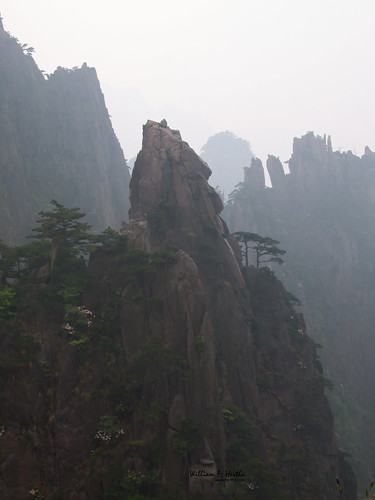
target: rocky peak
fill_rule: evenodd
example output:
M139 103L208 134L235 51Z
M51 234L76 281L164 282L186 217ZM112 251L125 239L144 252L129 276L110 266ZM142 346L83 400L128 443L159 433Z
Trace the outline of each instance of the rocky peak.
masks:
M200 155L210 166L212 170L212 176L211 183L215 188L220 190L222 197L225 198L235 189L244 167L249 166L253 155L249 142L237 136L229 131L225 131L216 134L208 139L205 145L202 147Z
M142 148L135 163L130 186L130 198L131 208L129 212L130 219L137 219L142 218L155 219L161 211L168 214L169 225L180 234L201 233L202 223L213 224L217 216L224 207L219 196L207 182L211 174L211 170L205 162L182 140L179 132L171 129L165 123L161 124L153 121L148 121L144 127Z
M366 163L370 163L370 162L374 163L375 156L375 152L374 152L367 146L366 146L364 151L364 155L360 159Z
M327 168L328 160L328 151L326 137L315 136L313 132L309 132L300 138L294 138L293 145L293 152L289 164L290 173L294 175L298 178L302 188L307 188L311 185L321 181L321 177Z
M261 160L257 158L252 158L250 167L244 167L244 182L254 189L264 189L265 185L265 179L264 172Z
M325 134L323 137L316 135L312 131L307 133L300 138L294 138L293 145L293 155L297 156L302 153L306 154L307 151L320 165L326 157L327 153L327 142Z
M276 156L269 155L267 161L267 169L269 173L272 185L272 186L281 185L283 183L285 175L283 167L281 162L279 158L275 157Z

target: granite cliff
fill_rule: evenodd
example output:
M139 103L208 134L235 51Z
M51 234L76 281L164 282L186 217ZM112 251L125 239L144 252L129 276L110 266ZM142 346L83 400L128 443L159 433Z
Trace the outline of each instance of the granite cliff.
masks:
M130 221L122 226L122 237L92 252L85 276L87 287L74 304L65 289L34 272L28 278L35 281L16 293L26 293L27 300L2 308L0 417L1 421L0 454L0 491L3 499L31 497L75 499L124 498L235 498L315 500L341 499L335 478L344 485L343 499L356 499L354 475L336 445L331 411L323 390L323 375L313 342L306 334L303 318L294 310L288 293L269 269L243 268L238 247L220 216L223 202L207 182L211 170L167 124L148 121L144 128L143 145L135 163L130 188ZM41 294L46 298L38 310L32 304Z
M335 385L328 395L333 408L340 445L352 455L351 459L363 492L374 477L375 448L368 438L375 431L374 424L375 408L374 363L375 345L373 337L374 313L374 257L375 239L373 234L375 193L375 155L367 146L363 156L359 157L351 152L333 151L330 138L316 136L311 132L302 137L294 139L292 156L289 162L290 173L286 175L279 158L268 156L267 167L272 183L272 188L266 187L260 173L261 167L259 160L246 169L244 181L226 207L224 217L232 231L243 230L268 235L280 241L280 246L286 250L285 265L275 270L286 285L301 301L308 332L322 347L320 353L326 374Z
M59 67L53 74L45 78L36 65L30 53L12 36L6 32L1 24L0 29L0 238L10 243L19 243L27 235L34 224L39 211L46 208L52 198L68 206L78 206L88 214L89 221L98 230L111 226L118 229L128 209L128 185L130 177L123 153L113 130L95 70L84 65L79 69L70 70Z

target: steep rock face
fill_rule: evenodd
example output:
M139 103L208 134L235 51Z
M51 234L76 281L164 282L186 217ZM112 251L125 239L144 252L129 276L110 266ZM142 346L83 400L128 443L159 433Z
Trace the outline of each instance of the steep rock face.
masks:
M210 311L211 320L215 323L216 339L221 349L232 353L236 357L245 356L244 369L248 380L254 379L253 364L245 352L234 352L230 337L226 333L229 328L235 328L245 345L249 342L249 326L250 318L246 310L246 305L241 298L242 294L246 294L245 285L238 262L234 257L234 250L228 241L230 236L226 227L219 214L222 209L222 203L219 196L207 182L210 172L208 167L180 137L178 133L156 123L149 121L144 128L143 146L135 164L130 187L131 208L130 213L130 227L123 230L131 242L135 233L134 244L148 251L154 251L169 244L178 246L195 261L204 277L200 277L206 294L210 294L204 299L215 301L205 307L215 308L218 302L225 304L229 301L235 309L230 314L224 309L216 312ZM229 377L234 392L238 392L240 385L237 374ZM133 227L142 227L143 240L140 246L139 230ZM211 298L211 289L215 289L215 298ZM233 282L234 288L226 285Z
M20 242L30 231L40 210L46 209L52 198L68 206L78 206L88 214L89 221L97 229L102 229L109 225L118 229L128 208L128 193L129 173L121 148L113 131L95 70L84 65L81 69L69 70L59 68L46 80L30 55L25 54L16 39L8 34L0 26L0 212L0 237L10 243Z
M284 486L294 498L334 498L338 493L327 478L334 476L343 465L334 441L332 415L323 393L323 377L315 358L315 350L311 341L305 334L303 322L290 305L282 286L266 271L248 270L247 274L240 273L234 254L238 251L219 215L221 208L216 196L207 184L207 166L197 158L187 144L182 142L178 133L154 122L148 122L144 129L143 147L135 165L131 185L131 222L124 230L132 247L155 251L166 243L176 245L194 261L200 280L199 290L203 289L206 315L212 327L213 337L204 337L207 351L216 357L216 373L209 378L214 382L209 388L210 394L219 386L220 405L223 410L234 407L240 408L256 428L257 443L252 443L254 455L265 460L272 471L284 474ZM223 467L222 457L233 466L233 456L228 452L236 447L225 420L217 428L227 438L224 442L211 432L216 424L212 419L214 412L204 420L216 465ZM356 496L350 485L351 472L349 467L343 474L347 480L346 493L350 499ZM182 392L183 408L187 408L190 391ZM187 275L180 275L180 286L184 288ZM203 423L202 414L195 412L194 417ZM234 460L240 461L241 449ZM172 322L179 324L178 314ZM176 330L180 332L185 328L181 325ZM164 328L159 334L165 338Z
M70 307L67 315L47 307L38 311L26 310L7 322L9 331L16 320L28 325L28 340L34 349L25 360L20 341L12 344L10 334L2 336L0 421L2 426L0 441L1 461L0 491L3 499L21 498L36 489L47 498L88 499L132 497L143 498L195 498L218 499L230 495L246 499L250 491L254 499L332 500L340 497L335 480L337 476L345 485L344 499L355 500L355 488L350 467L346 467L334 441L332 416L323 391L322 375L312 342L306 335L303 319L295 312L281 283L266 269L242 268L237 249L219 215L221 204L207 182L208 168L179 136L164 125L149 121L145 126L143 146L135 164L131 186L131 219L122 229L127 241L97 250L91 255L87 278L90 282L80 303L94 313L85 328L77 323ZM76 326L77 333L63 333L67 320ZM32 294L48 292L48 284L32 290ZM40 467L27 467L30 461Z
M326 374L333 380L334 387L329 396L332 403L341 446L350 453L363 491L372 480L375 449L368 440L368 434L373 432L374 410L374 366L372 361L375 351L372 332L375 318L373 285L374 281L373 251L375 242L371 228L374 224L374 208L375 170L374 155L368 147L361 159L350 152L333 152L331 140L309 133L294 141L293 153L289 163L290 175L282 175L279 165L275 174L275 157L269 157L267 165L272 181L272 189L261 190L246 181L238 197L226 207L224 217L232 231L245 230L271 236L281 242L280 246L287 251L284 265L275 270L289 289L301 300L309 334L323 347L321 354Z
M281 186L283 184L285 176L284 170L282 165L280 159L275 157L276 156L269 155L267 161L267 168L270 178L273 187L275 185ZM246 183L246 178L245 181Z
M137 158L130 188L131 209L129 214L130 218L136 218L139 213L149 213L165 201L169 204L165 210L175 212L174 216L182 225L179 230L181 234L190 229L200 229L203 222L212 222L216 214L222 210L223 206L219 196L207 183L211 170L181 139L179 132L171 130L165 126L161 126L148 122L144 129L143 147ZM190 212L193 206L194 214ZM189 171L185 166L189 165Z
M247 167L244 168L244 176L245 182L253 185L257 189L263 189L265 186L265 179L264 172L261 161L255 158L252 158L251 163L251 168Z

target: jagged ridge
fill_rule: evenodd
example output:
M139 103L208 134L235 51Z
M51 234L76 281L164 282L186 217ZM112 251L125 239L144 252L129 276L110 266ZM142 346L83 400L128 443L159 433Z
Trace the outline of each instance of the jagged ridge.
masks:
M371 381L375 377L373 359L375 346L373 341L374 307L373 285L374 281L373 251L375 243L371 228L374 224L375 155L367 146L361 159L351 152L333 151L331 138L316 136L311 132L302 137L294 139L292 156L288 163L290 174L285 174L280 160L273 156L268 156L267 167L272 183L272 189L266 188L264 182L256 182L260 165L253 163L246 171L244 184L225 209L225 219L232 231L246 230L272 236L281 242L281 246L286 250L285 265L277 271L285 284L302 302L309 333L323 347L321 354L326 373L333 381L334 387L330 395L341 446L351 454L362 492L368 485L373 477L374 448L368 440L374 421L374 387Z

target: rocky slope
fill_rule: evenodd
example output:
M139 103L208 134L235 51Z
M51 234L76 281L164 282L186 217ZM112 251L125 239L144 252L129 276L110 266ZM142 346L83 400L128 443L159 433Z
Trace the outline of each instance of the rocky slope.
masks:
M334 382L334 389L329 395L333 408L341 446L349 452L363 491L373 479L374 473L375 448L368 438L375 430L374 425L375 408L374 363L375 345L373 337L374 313L374 260L375 238L373 233L375 193L375 154L367 147L363 156L359 158L350 151L345 153L333 151L330 138L316 136L312 132L294 140L293 154L289 162L290 175L285 175L279 159L269 155L267 166L272 182L272 189L266 188L260 174L261 166L259 161L246 170L244 182L226 208L224 217L232 231L241 230L255 232L280 240L280 247L286 250L285 265L275 270L289 289L301 300L309 334L323 347L320 353L327 376Z
M52 198L67 206L78 206L88 214L89 221L98 230L110 225L118 229L128 210L128 185L130 178L122 150L114 133L95 70L84 64L81 69L70 70L59 68L46 79L36 65L31 55L26 53L16 39L4 31L1 24L0 29L0 238L11 243L20 242L29 233L35 222L39 210L45 210Z
M14 317L1 319L8 333L2 336L0 416L2 425L0 493L3 499L34 497L74 499L125 498L233 498L327 500L340 498L336 477L345 485L344 498L355 500L355 481L335 442L332 414L323 392L323 377L312 340L306 335L303 318L296 313L284 288L268 269L243 269L236 245L219 215L223 203L207 182L211 170L166 123L148 122L144 128L143 146L135 164L130 187L130 221L122 227L123 240L92 252L87 272L88 285L77 310L68 302L61 309L61 297L70 300L61 290L53 300L51 284L34 284ZM42 309L35 310L30 303L40 293L49 298Z

